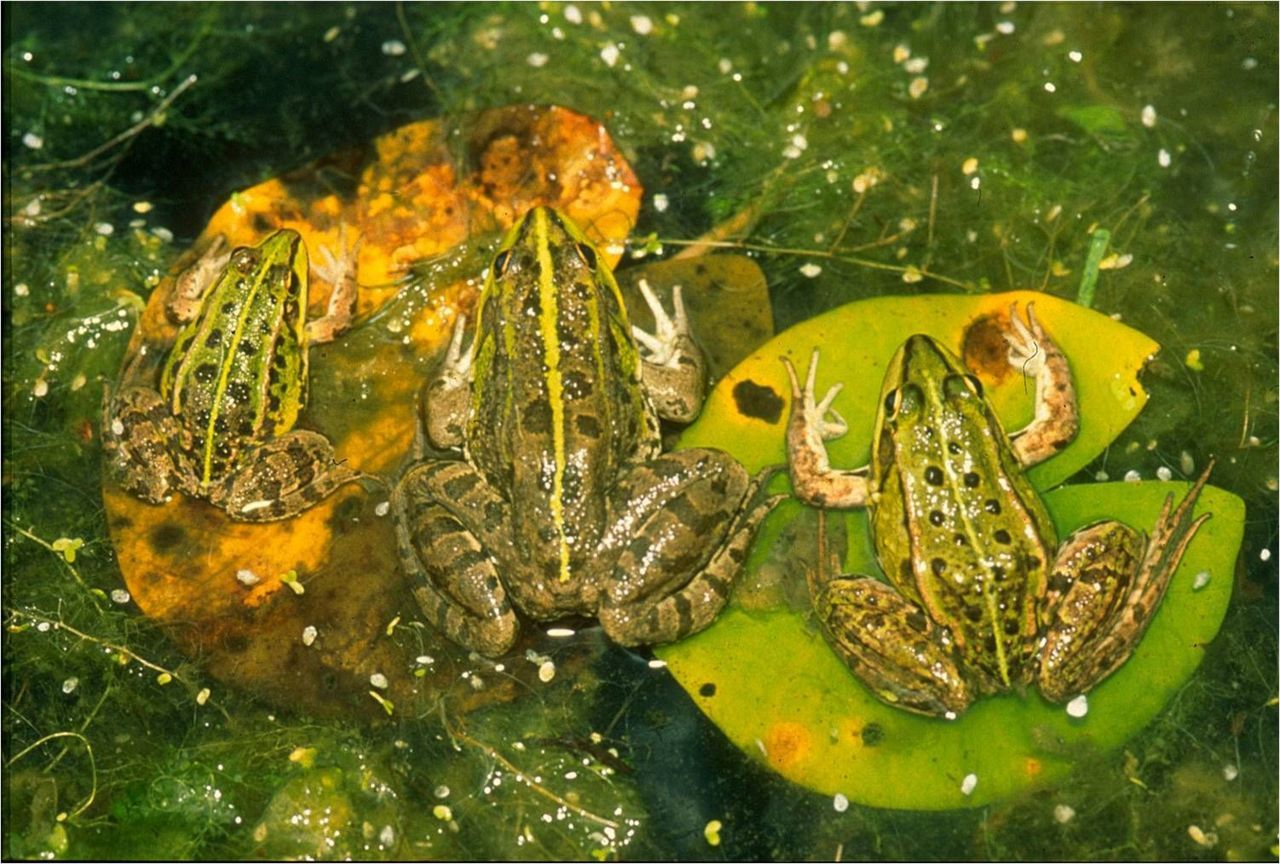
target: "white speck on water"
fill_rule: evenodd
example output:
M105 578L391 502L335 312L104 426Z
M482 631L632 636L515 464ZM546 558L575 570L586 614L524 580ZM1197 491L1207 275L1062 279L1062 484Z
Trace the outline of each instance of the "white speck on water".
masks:
M399 40L393 40L384 41L381 46L381 50L384 55L395 57L405 54L407 49L404 43Z
M1239 774L1239 768L1234 764L1226 764L1222 770L1223 779L1229 782L1235 780Z
M538 669L538 678L543 683L548 683L553 680L556 674L556 666L554 662L550 660L546 660L545 662L541 663Z
M370 685L379 689L385 689L389 686L389 682L387 678L383 673L375 672L370 675L369 680Z
M152 229L152 234L162 241L167 243L173 241L174 237L172 231L164 227L156 227Z
M24 297L29 295L29 286L24 282L20 282L14 285L13 290L14 295L18 297Z
M667 665L666 661L655 658L648 661L648 667L652 669L661 669L666 667Z
M975 176L970 179L969 184L972 190L977 190L980 188L981 182L981 177Z
M1046 82L1043 86L1044 90L1049 93L1053 93L1056 92L1056 85L1051 82Z
M1006 20L998 22L995 26L997 32L1003 35L1010 35L1015 32L1015 24L1011 21Z
M652 200L654 208L659 212L664 212L668 209L669 203L669 199L667 195L662 193L658 193L653 196Z
M630 23L632 28L637 34L642 36L650 34L653 29L653 22L648 16L642 15L630 16Z
M610 43L602 48L599 55L608 67L612 68L617 62L620 55L620 51L617 45Z
M415 662L420 665L425 666L434 664L435 658L429 655L420 655L415 658Z
M1135 469L1131 469L1126 472L1123 478L1124 482L1131 483L1137 483L1141 482L1141 474Z
M446 798L450 795L451 789L446 785L441 784L436 787L433 792L434 796L441 799Z
M909 74L918 75L926 71L929 64L929 58L921 56L908 59L903 65L904 70Z
M1147 104L1142 108L1140 117L1142 125L1147 128L1153 128L1157 122L1157 112L1153 105Z
M119 436L124 434L124 423L118 418L114 418L110 427L112 434Z
M1157 160L1160 167L1166 168L1171 165L1171 155L1167 149L1162 148L1158 151Z
M1066 706L1066 713L1071 717L1077 719L1084 718L1087 714L1089 709L1087 697L1084 693L1072 699Z
M36 398L42 398L48 394L49 390L49 385L46 379L40 378L35 383L32 390L33 394Z
M961 793L966 796L971 795L977 785L978 779L976 773L969 773L964 777L960 786Z
M1252 57L1246 57L1241 63L1241 68L1246 71L1251 71L1259 66L1256 58Z
M1272 554L1270 548L1265 548L1261 550L1259 557L1261 561L1266 562L1270 560Z
M567 638L575 635L575 631L570 628L558 627L556 628L549 628L546 632L547 635L552 638Z
M1073 50L1068 53L1069 59L1073 62L1077 63L1081 62L1083 58L1083 54L1078 50Z
M921 76L912 79L908 87L908 94L913 99L917 99L924 95L928 88L928 78Z
M731 72L733 67L732 61L727 58L721 58L718 62L717 67L721 74L727 74Z
M127 590L121 589L116 589L111 592L110 596L113 602L121 605L129 603L131 598L130 594Z
M1156 471L1156 478L1162 481L1169 481L1172 477L1172 471L1166 466L1160 466Z
M305 646L309 647L315 642L318 636L318 629L313 625L309 625L304 628L302 635L302 641Z
M1065 824L1071 821L1076 814L1074 809L1070 806L1066 804L1059 804L1054 807L1053 814L1055 821L1059 824Z
M948 720L953 721L957 718L957 714L952 711L948 711L944 713L944 719Z
M799 268L799 272L806 277L811 279L816 277L821 274L823 268L819 265L810 262L803 265Z
M387 515L390 509L390 501L383 501L376 504L374 511L377 516L382 517Z
M968 157L962 164L961 169L963 175L968 176L973 174L977 171L979 164L979 160L975 157Z
M22 143L30 149L37 150L42 148L44 143L42 137L32 132L26 132L22 138Z
M577 25L582 23L583 19L580 9L576 5L570 4L564 8L563 13L564 17L569 23Z
M102 236L111 236L114 232L114 226L110 223L104 222L100 222L94 225L94 232Z
M849 800L843 793L836 793L833 799L833 808L836 812L841 813L846 812L849 806Z
M549 58L547 54L539 52L535 52L528 55L526 62L531 66L535 68L539 68L543 66L548 62Z
M206 704L211 695L211 690L207 686L198 692L196 696L196 704L202 706Z
M62 683L62 692L65 694L71 694L77 687L79 683L79 679L76 677L69 677Z
M384 826L379 834L379 842L384 848L391 847L395 841L395 830L391 825Z
M242 585L251 586L257 584L261 581L259 576L251 570L247 569L241 569L236 572L236 578Z
M899 64L911 57L911 50L909 46L903 43L899 43L893 48L892 59L895 64Z

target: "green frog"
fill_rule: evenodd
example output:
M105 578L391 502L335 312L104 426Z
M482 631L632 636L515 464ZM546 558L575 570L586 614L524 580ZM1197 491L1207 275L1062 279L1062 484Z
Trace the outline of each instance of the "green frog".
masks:
M325 316L307 321L309 258L300 234L285 228L271 234L254 247L240 247L228 252L224 237L215 238L198 261L178 277L165 312L182 326L162 367L158 389L133 383L111 397L104 411L103 434L110 470L124 489L149 502L162 504L176 491L207 500L235 520L257 522L291 518L358 474L336 460L331 444L321 433L293 428L305 401L309 345L330 341L349 326L357 290L351 249L340 262L329 255L325 275L334 286Z
M457 643L488 656L502 655L516 642L519 626L517 611L540 622L572 615L595 615L610 638L625 646L673 641L707 626L724 605L758 525L778 499L760 494L764 477L753 478L729 454L708 448L661 453L659 417L686 423L699 411L707 379L704 357L691 338L679 288L673 293L674 321L644 285L656 322L656 335L633 330L618 285L591 243L568 218L549 208L530 210L505 236L490 266L476 307L474 337L462 350L466 319L459 317L443 362L425 388L424 429L427 441L437 450L461 449L461 458L430 458L409 468L391 496L400 554L418 603L431 622Z
M875 550L887 580L841 576L809 588L826 637L850 668L883 701L921 714L954 718L980 696L1035 685L1048 700L1062 703L1086 692L1128 659L1163 596L1182 555L1208 513L1192 520L1192 511L1212 464L1175 509L1168 498L1150 537L1117 521L1100 522L1077 530L1059 544L1052 521L1023 471L1064 448L1075 436L1079 422L1068 360L1035 318L1033 304L1028 304L1025 323L1012 308L1005 334L1010 365L1036 378L1035 419L1022 431L1007 435L978 382L954 354L927 335L912 335L897 352L886 373L874 431L870 468L849 471L830 468L823 440L842 435L848 427L831 406L840 386L815 401L816 349L803 388L788 361L792 392L788 450L796 496L822 507L867 508Z

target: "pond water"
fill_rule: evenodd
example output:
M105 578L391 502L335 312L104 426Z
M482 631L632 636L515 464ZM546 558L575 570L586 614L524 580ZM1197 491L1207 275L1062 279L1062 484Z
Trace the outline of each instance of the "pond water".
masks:
M1013 4L5 4L6 256L4 286L4 850L7 857L1230 859L1275 857L1277 804L1277 90L1276 6ZM823 652L803 600L758 575L779 562L754 556L731 619L721 622L720 642L760 622L759 591L787 608L795 641L759 645L758 663L736 656L718 687L691 674L686 647L624 650L579 619L568 638L531 626L527 640L500 662L442 644L399 584L381 494L354 489L272 537L303 546L321 536L334 557L304 573L292 612L271 618L249 608L216 614L225 598L203 592L214 550L233 562L257 536L229 529L205 504L178 501L145 537L113 549L121 517L150 507L107 490L103 503L103 388L115 381L152 293L213 220L244 218L258 205L238 192L309 165L288 177L266 203L348 201L370 141L409 123L438 117L442 166L501 172L502 152L470 145L482 110L526 103L567 108L601 121L638 200L618 278L637 282L641 268L691 250L746 256L707 285L744 281L756 287L692 304L720 374L776 333L855 301L951 293L977 307L1007 291L1038 291L1116 319L1061 338L1080 367L1104 375L1144 334L1163 346L1139 378L1149 400L1045 487L1194 478L1211 458L1216 539L1244 530L1238 559L1217 564L1208 591L1227 608L1217 636L1181 637L1183 678L1119 674L1095 699L1094 721L1165 687L1142 728L1100 745L1036 722L1006 730L1037 754L1036 773L989 794L993 781L954 775L953 801L906 794L949 744L924 720L904 758L869 760L884 775L836 785L780 764L797 738L753 739L709 701L745 691L738 719L780 692L807 698L777 652L801 643ZM451 245L431 235L412 266L361 279L368 297L393 305L364 309L346 347L316 352L312 370L317 422L338 439L357 440L365 413L411 417L412 395L448 328L435 316L483 265L493 234ZM1011 694L955 725L961 745L978 752L1005 730L1041 709L1034 694ZM829 358L900 339L889 318L851 313L815 337ZM297 608L367 621L338 651L301 627ZM370 469L394 475L412 436L398 425ZM747 446L738 426L704 418L693 437ZM161 575L182 602L161 612L139 566ZM892 739L896 726L866 722L857 733L870 748ZM1141 529L1152 488L1119 507ZM825 654L807 668L855 690ZM369 674L403 654L402 685ZM474 193L499 209L518 205L496 186ZM864 523L849 521L851 557L866 543ZM878 392L881 367L848 392ZM1178 643L1179 630L1154 623L1149 635ZM840 402L850 424L875 414Z

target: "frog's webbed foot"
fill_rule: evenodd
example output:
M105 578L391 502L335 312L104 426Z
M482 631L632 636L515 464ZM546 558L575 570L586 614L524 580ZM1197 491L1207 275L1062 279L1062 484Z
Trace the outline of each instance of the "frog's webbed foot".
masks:
M330 284L331 290L325 316L308 321L306 327L308 340L312 344L323 344L330 341L350 327L358 294L358 267L359 249L363 242L363 236L359 236L353 244L348 242L347 228L345 223L340 226L338 242L340 248L337 254L327 246L320 246L311 265L313 271Z
M474 357L474 342L464 352L463 342L467 319L465 315L459 315L455 323L451 339L444 358L428 382L422 407L423 425L428 440L432 446L442 450L460 447L463 443L472 376L472 365Z
M1153 616L1187 548L1209 513L1191 519L1196 501L1214 465L1210 464L1175 510L1172 494L1168 496L1149 539L1130 526L1114 521L1098 523L1076 531L1063 542L1051 573L1046 608L1050 618L1039 671L1039 689L1046 698L1060 703L1089 690L1127 661Z
M820 402L816 400L816 374L819 352L816 347L812 353L805 384L801 386L795 369L787 357L781 358L789 374L791 389L791 406L787 434L788 458L796 496L804 502L821 507L864 507L869 498L870 490L866 469L842 470L831 469L824 441L839 437L847 432L848 425L832 405L843 385L838 383L830 387Z
M1009 365L1023 374L1036 378L1035 419L1027 426L1009 437L1021 464L1029 466L1045 460L1070 444L1078 431L1079 419L1073 380L1069 364L1064 354L1044 330L1034 314L1034 303L1027 303L1025 322L1019 317L1016 304L1010 306L1010 330L1005 332L1004 337L1009 347L1008 359Z
M245 455L240 466L209 491L208 497L211 503L224 509L231 518L238 521L263 522L290 518L318 503L343 484L360 478L359 472L336 460L332 445L323 434L307 430L295 430L264 443Z
M749 545L763 519L782 497L764 494L763 487L770 471L751 478L739 463L723 451L696 448L663 455L636 467L620 485L614 508L617 518L602 546L621 549L612 573L607 577L598 616L605 631L615 642L625 645L654 644L674 641L707 627L724 606L743 565Z
M418 605L436 628L460 645L490 657L504 654L515 642L519 627L491 552L496 546L496 536L510 534L508 507L473 467L461 461L435 460L413 467L396 487L391 500L401 561ZM485 535L484 525L491 525L493 537Z
M669 317L646 279L640 279L638 286L654 317L656 333L652 335L637 327L632 328L634 337L642 347L642 381L657 413L665 419L683 423L693 420L701 407L707 384L707 373L704 355L691 337L680 284L672 287L673 318Z
M129 387L112 397L108 397L104 406L101 434L111 476L127 491L152 504L164 503L181 485L179 467L170 448L180 437L179 425L158 391L142 387Z
M923 610L884 583L868 577L840 577L825 583L813 598L814 607L829 643L858 679L885 703L921 714L953 719L967 708L975 696L954 660L950 642L939 628L935 627Z

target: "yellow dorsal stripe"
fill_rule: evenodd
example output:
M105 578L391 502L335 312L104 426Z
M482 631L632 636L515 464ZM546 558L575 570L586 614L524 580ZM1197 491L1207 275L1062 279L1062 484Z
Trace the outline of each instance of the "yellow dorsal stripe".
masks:
M219 374L214 397L211 403L202 458L201 486L207 485L211 478L213 451L216 443L214 429L229 381L231 369L234 364L237 349L258 292L270 271L270 267L259 267L255 274L255 278L237 316L235 330L226 343L228 347Z
M1006 687L1011 686L1008 661L1005 648L1005 637L1000 626L999 612L994 585L987 581L984 585L984 593L996 649L997 661L1002 681Z
M569 580L569 549L566 535L563 500L563 478L566 461L564 420L563 385L560 368L560 353L556 323L558 315L556 288L553 277L553 263L549 244L547 211L540 209L535 212L541 317L540 326L545 355L548 398L552 413L551 424L555 463L550 504L552 517L558 536L561 582Z

